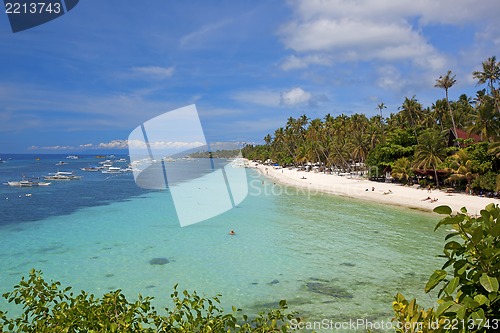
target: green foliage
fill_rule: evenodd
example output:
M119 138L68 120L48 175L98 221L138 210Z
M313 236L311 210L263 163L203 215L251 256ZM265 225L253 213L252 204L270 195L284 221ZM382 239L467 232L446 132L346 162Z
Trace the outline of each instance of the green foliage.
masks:
M152 298L139 296L137 301L131 302L118 290L105 294L101 299L82 291L76 296L71 291L71 287L61 288L60 282L45 282L40 271L31 270L27 281L23 277L13 291L2 295L10 302L22 305L23 313L17 318L8 318L6 313L0 312L0 332L35 332L39 333L66 332L70 333L85 332L147 332L201 332L239 332L243 333L260 332L292 332L289 322L295 315L289 312L285 301L279 302L279 308L260 313L252 321L244 314L239 321L236 316L241 310L233 308L231 313L225 313L220 306L219 296L210 298L200 297L196 292L190 293L186 291L179 293L176 285L171 295L174 305L172 309L165 308L166 315L160 315L151 304Z
M404 183L408 183L409 179L413 176L413 172L412 168L411 163L406 157L403 157L394 162L392 172L391 174L394 178L404 182Z
M496 185L498 175L492 171L490 171L485 174L481 175L480 175L475 179L473 180L472 185L473 188L478 190L495 191L497 187L497 183Z
M480 212L480 216L474 217L468 215L465 208L458 214L452 216L452 210L447 206L435 207L434 212L440 214L449 215L436 224L436 229L445 226L453 228L451 232L445 237L444 256L447 260L441 269L435 271L429 279L425 287L427 293L439 286L437 310L433 308L426 310L420 309L413 299L410 303L400 294L396 295L393 308L398 327L410 328L397 332L483 332L496 331L495 327L500 327L500 297L499 290L500 268L500 209L498 205L490 204Z

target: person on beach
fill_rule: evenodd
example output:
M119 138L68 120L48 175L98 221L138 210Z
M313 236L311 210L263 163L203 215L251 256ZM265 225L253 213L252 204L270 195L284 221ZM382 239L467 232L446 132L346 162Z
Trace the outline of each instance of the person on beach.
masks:
M426 197L428 198L422 199L422 201L432 200L430 196Z

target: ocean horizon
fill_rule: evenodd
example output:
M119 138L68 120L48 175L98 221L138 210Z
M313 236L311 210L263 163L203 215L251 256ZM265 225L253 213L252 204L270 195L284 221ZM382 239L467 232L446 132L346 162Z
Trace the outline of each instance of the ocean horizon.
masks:
M169 190L144 190L135 185L132 173L108 174L85 172L79 169L98 163L97 154L83 156L76 160L67 160L64 155L0 155L7 162L0 165L0 183L18 180L23 176L38 177L58 171L75 171L83 179L71 181L52 181L51 186L20 188L1 185L0 193L0 293L8 292L32 268L42 270L45 278L73 286L74 291L85 290L99 297L111 290L122 289L129 299L134 299L140 294L155 297L154 303L157 308L171 306L169 296L174 286L208 296L222 294L222 306L229 311L233 305L250 314L255 314L286 299L290 308L307 321L331 320L337 322L361 319L375 321L390 320L392 316L391 303L395 294L400 291L408 298L417 297L420 304L433 306L432 297L422 292L427 279L443 262L436 256L441 253L444 231L433 231L439 217L433 214L320 193L310 195L299 191L279 191L276 184L253 169L247 169L250 195L234 209L195 225L180 227ZM0 308L16 314L17 309L2 298ZM61 160L69 163L59 167L54 164ZM230 236L228 230L235 230L236 235ZM127 157L116 154L116 159ZM191 163L186 160L173 163Z

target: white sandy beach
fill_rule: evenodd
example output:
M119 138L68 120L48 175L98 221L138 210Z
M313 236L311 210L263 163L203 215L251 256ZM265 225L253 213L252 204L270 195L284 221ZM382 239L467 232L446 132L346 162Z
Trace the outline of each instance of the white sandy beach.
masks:
M496 199L463 194L464 193L449 193L439 190L433 190L429 193L426 189L417 189L417 186L410 187L397 184L376 182L360 178L351 178L347 176L341 176L310 171L312 172L299 171L295 169L290 169L257 164L255 162L247 161L247 166L257 168L262 174L274 179L277 183L299 187L314 193L321 192L387 204L429 211L440 205L447 205L451 207L454 212L459 211L462 207L466 207L469 214L475 215L479 214L480 210L490 203L500 204L500 200ZM422 200L429 197L438 201L432 202L429 200Z

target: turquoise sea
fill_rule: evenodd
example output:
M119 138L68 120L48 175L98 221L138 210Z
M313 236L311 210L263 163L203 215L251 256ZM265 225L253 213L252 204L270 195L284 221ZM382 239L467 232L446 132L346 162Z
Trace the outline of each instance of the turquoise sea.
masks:
M431 296L424 294L423 288L432 271L441 267L442 260L436 257L441 253L444 233L432 231L440 216L324 194L308 196L300 191L278 190L271 180L259 176L255 170L248 169L249 195L238 207L204 222L181 228L168 190L150 191L137 188L130 173L114 175L79 171L80 167L98 163L94 155L70 161L61 171L77 170L82 179L76 181L54 182L49 187L27 188L0 187L0 293L8 292L32 268L43 270L44 277L99 295L120 288L132 300L139 294L153 296L157 307L168 306L173 285L208 296L222 294L222 304L228 311L233 304L251 314L277 304L280 299L287 299L291 309L296 310L309 321L329 320L339 322L361 319L373 322L390 319L392 297L399 291L427 306L433 305ZM19 179L21 175L38 176L57 171L56 162L64 159L64 155L43 155L38 162L32 155L0 155L7 163L0 164L0 183ZM16 309L2 298L0 308L15 313ZM155 259L161 258L161 265L155 264ZM233 228L235 236L227 235Z

